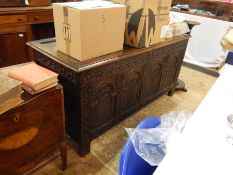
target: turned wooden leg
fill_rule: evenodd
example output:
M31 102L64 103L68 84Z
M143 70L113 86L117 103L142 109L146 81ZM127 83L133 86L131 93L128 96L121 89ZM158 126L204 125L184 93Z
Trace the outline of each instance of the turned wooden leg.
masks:
M61 155L62 169L63 171L67 169L67 145L65 140L62 144L61 149Z

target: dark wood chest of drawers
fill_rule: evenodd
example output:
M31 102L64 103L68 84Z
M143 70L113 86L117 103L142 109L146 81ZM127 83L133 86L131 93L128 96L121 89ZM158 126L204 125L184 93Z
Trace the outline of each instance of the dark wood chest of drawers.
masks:
M90 141L97 136L113 126L127 116L152 100L168 92L171 96L174 92L189 37L188 35L178 37L150 47L141 49L131 48L126 48L122 51L85 61L81 62L66 55L56 50L55 39L49 39L30 42L29 45L35 49L36 62L58 73L60 83L64 86L66 117L66 128L67 132L79 145L81 155L84 155L90 151Z
M53 15L51 6L45 6L41 7L18 7L4 8L0 8L0 67L3 67L22 63L34 60L34 55L32 50L26 46L26 42L37 39L40 39L49 37L53 37L55 36L53 24Z
M24 92L22 96L24 102L18 106L0 115L0 175L9 175L22 174L32 168L49 155L49 154L57 149L61 149L62 163L62 168L66 169L66 144L64 122L63 99L63 90L60 85L56 87L36 95L30 95Z

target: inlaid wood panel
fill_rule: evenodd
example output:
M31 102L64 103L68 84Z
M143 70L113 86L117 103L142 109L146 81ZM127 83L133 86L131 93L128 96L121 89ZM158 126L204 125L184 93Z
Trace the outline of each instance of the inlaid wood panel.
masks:
M18 106L0 115L0 174L5 175L13 175L22 174L29 170L36 165L41 161L47 157L50 153L58 149L62 149L61 153L63 162L63 168L66 169L66 142L64 130L64 117L62 91L61 87L59 88L54 88L33 96L28 94L24 94L23 97L24 102Z

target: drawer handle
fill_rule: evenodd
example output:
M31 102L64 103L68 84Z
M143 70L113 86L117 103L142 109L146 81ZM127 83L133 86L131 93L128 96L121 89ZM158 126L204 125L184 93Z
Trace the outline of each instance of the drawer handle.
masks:
M20 23L23 19L22 18L18 18L18 20Z
M15 118L14 116L14 121L17 122L19 122L20 118L20 115L18 114L16 114Z
M34 17L35 21L39 20L39 18L40 17L36 16Z

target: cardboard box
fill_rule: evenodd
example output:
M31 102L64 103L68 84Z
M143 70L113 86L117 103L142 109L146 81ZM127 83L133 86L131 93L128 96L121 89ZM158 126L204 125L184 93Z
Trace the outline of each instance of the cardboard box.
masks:
M115 4L111 2L105 1L84 1L82 2L58 3L53 4L54 20L56 37L57 49L81 61L118 51L123 49L124 34L125 28L125 23L126 5L121 5Z
M0 0L0 7L10 7L25 6L47 6L51 5L51 0Z
M224 37L225 40L231 44L233 44L233 27L231 28L227 31L227 32Z
M233 29L231 26L227 31L227 32L223 37L221 41L221 44L224 50L226 50L233 51Z
M188 24L185 22L179 22L177 23L173 23L168 25L167 31L165 30L166 33L161 33L161 37L170 38L181 35L191 32L190 31Z
M164 28L168 25L169 21L169 15L171 3L173 1L169 0L136 0L138 1L132 0L111 0L114 2L118 4L124 4L127 6L126 15L126 23L125 40L125 44L128 45L141 48L142 47L147 47L152 44L154 44L160 42L164 40L164 38L161 38L161 33Z

